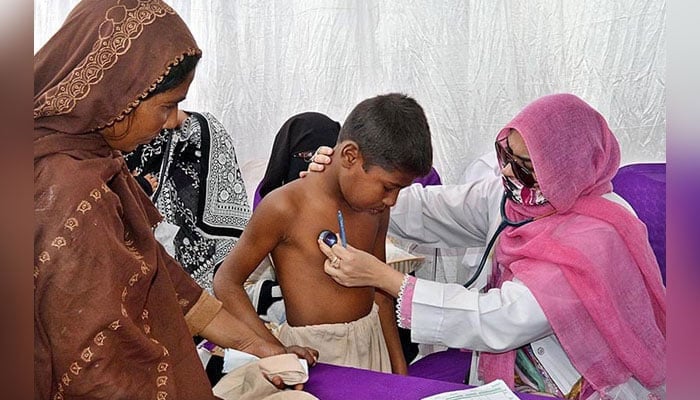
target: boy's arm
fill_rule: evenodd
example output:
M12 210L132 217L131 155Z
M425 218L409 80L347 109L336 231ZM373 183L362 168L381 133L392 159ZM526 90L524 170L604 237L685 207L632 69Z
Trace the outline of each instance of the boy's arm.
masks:
M213 285L215 296L222 301L224 308L241 320L250 327L259 335L267 340L277 344L281 343L270 332L259 317L244 288L244 282L266 256L273 250L283 237L283 227L288 225L284 223L285 215L285 201L271 193L256 209L240 238L222 263L214 276ZM273 199L266 199L272 195Z
M378 306L381 325L391 362L392 368L392 372L396 374L407 375L407 364L404 356L396 322L395 312L394 297L379 289L375 289L375 301ZM375 242L373 255L382 261L386 260L386 236L389 220L389 212L387 209L383 214L379 232Z

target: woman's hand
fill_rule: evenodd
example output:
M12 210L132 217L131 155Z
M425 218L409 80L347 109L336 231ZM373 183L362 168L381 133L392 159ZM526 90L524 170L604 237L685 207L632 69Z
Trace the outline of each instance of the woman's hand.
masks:
M306 360L308 365L312 366L316 364L319 354L319 352L315 349L293 345L294 346L289 346L285 347L285 352L288 353L297 355L297 357L302 358Z
M321 172L325 169L325 165L331 164L331 157L330 157L333 153L333 148L326 146L320 146L311 158L311 162L308 167L307 171L300 171L299 175L302 179L310 172Z
M153 175L149 173L149 174L144 175L144 177L149 184L150 184L153 191L154 193L158 186L158 179Z
M298 357L306 360L308 365L311 366L315 365L317 359L319 354L317 350L306 347L296 346L285 347L285 353L294 354ZM301 383L290 386L284 383L283 378L277 375L264 375L273 385L279 389L284 389L303 390L303 383Z
M368 253L348 245L346 247L336 244L331 248L322 241L318 240L319 249L326 255L327 259L324 263L324 271L339 284L349 287L372 286L383 290L396 298L403 279L403 274Z
M137 169L130 172L141 187L148 196L150 196L155 192L157 188L159 183L158 178L153 175L149 173L141 176Z

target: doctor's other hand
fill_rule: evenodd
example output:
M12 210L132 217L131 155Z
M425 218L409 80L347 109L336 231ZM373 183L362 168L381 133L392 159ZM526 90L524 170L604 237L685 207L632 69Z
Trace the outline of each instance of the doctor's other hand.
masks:
M330 157L333 153L333 148L326 146L320 146L315 152L311 159L311 163L306 171L300 171L299 176L300 178L304 178L310 172L321 172L325 169L325 165L331 164L331 157Z
M324 271L339 284L349 287L372 286L383 290L394 297L398 296L399 290L404 278L404 274L394 269L371 254L355 248L348 244L346 248L336 244L331 248L322 241L318 240L319 248L327 258L324 263Z

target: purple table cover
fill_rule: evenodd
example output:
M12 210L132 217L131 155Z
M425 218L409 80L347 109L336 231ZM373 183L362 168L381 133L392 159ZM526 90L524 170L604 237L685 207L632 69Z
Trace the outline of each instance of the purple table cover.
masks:
M414 362L408 366L408 375L418 377L435 380L457 383L464 383L471 365L472 352L451 348L444 351L439 351L428 355Z
M319 363L310 369L308 382L304 386L304 390L323 400L374 400L378 399L389 400L418 400L425 397L443 392L466 389L471 387L467 385L409 376L403 376L347 367ZM525 400L552 400L552 398L527 394L515 393L519 398Z

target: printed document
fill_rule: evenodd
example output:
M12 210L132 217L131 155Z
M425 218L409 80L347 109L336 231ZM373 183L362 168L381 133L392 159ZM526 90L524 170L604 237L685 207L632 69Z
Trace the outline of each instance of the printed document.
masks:
M488 384L468 389L461 390L442 393L423 398L422 400L507 400L518 400L518 398L507 386L502 380L496 380Z

